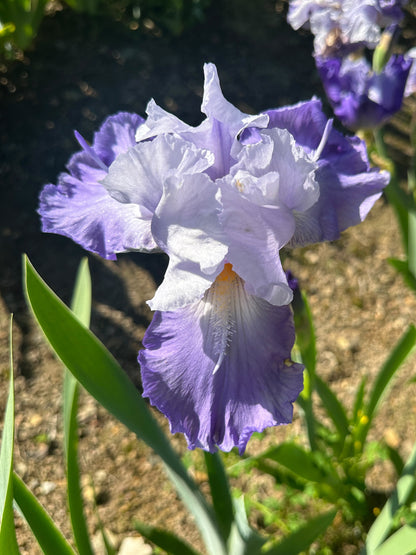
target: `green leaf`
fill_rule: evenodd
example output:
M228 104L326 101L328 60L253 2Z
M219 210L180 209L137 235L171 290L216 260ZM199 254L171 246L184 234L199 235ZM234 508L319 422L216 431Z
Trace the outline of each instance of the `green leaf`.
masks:
M167 530L147 525L141 522L136 521L134 524L135 529L144 537L168 553L174 555L199 555L199 553L192 548L189 544Z
M81 492L80 477L80 471L78 461L78 429L77 420L78 398L78 383L76 378L65 368L64 379L63 406L65 459L66 465L68 506L74 538L79 552L86 555L93 555L92 547L90 542L86 520L84 514L84 505ZM91 281L88 266L88 261L85 257L79 267L71 307L75 315L84 326L89 327L91 308Z
M14 523L13 500L13 484L12 480L13 472L14 419L14 391L13 368L12 333L12 317L10 320L10 375L8 399L6 407L0 452L0 553L14 555L19 553Z
M225 554L225 547L213 513L196 485L187 473L185 468L161 429L151 414L145 402L139 395L134 386L109 352L94 335L77 320L71 312L43 281L26 258L24 266L25 272L26 295L30 306L39 324L52 347L63 363L90 394L121 422L125 425L156 452L164 462L166 471L184 503L194 516L208 550L213 555Z
M75 283L73 295L71 303L71 309L74 314L83 325L88 328L90 323L92 296L92 292L91 279L88 264L88 260L85 256L82 260L79 266Z
M292 305L294 312L294 318L296 334L296 343L294 352L299 351L298 356L293 357L299 362L301 362L305 365L304 380L304 387L302 392L297 401L302 409L306 425L309 443L312 451L316 451L318 447L316 439L316 421L313 409L312 394L315 388L316 366L316 340L312 314L306 294L295 290Z
M259 553L262 546L267 540L261 536L254 530L250 526L247 519L244 501L244 497L240 496L239 498L234 498L233 500L235 511L235 520L232 527L227 550L228 555L255 555Z
M399 452L393 447L389 445L386 445L388 456L394 467L398 476L402 474L404 466L404 462Z
M292 304L294 309L294 318L296 334L296 342L301 354L302 361L306 366L311 377L313 388L313 379L315 375L316 365L316 339L312 314L305 292L300 294L295 291L295 297Z
M317 433L316 429L318 423L313 411L313 407L312 396L307 392L304 396L302 392L299 396L296 402L297 402L301 410L301 414L303 415L307 430L309 446L312 451L316 451L318 448L316 437ZM304 375L305 381L306 383L308 375L307 370Z
M270 459L284 466L297 475L305 480L316 482L320 482L330 480L331 476L320 466L317 455L313 452L306 451L300 446L294 443L286 442L269 449L260 457Z
M365 390L367 382L367 378L368 377L364 376L361 381L355 397L353 406L352 415L351 419L353 423L357 423L360 417L363 413L364 402L364 398Z
M408 261L404 261L397 259L393 258L389 258L388 261L389 263L402 277L407 286L414 291L416 291L416 278L414 274L410 270Z
M323 406L333 423L341 438L345 438L349 433L349 422L344 407L330 388L319 376L316 376L316 390L322 401Z
M364 555L373 555L375 551L381 544L391 531L394 516L399 508L407 503L416 485L416 442L413 450L405 465L401 476L397 483L396 487L377 518L374 522L368 533L365 546L361 553Z
M416 526L404 525L382 544L375 551L375 555L407 555L416 551Z
M30 527L45 555L76 555L69 544L46 511L20 478L13 472L13 490L14 498L23 515Z
M390 354L388 358L380 370L370 393L369 399L362 418L361 425L357 426L355 434L355 441L358 441L361 446L363 446L367 435L371 425L372 420L379 406L386 389L398 369L406 358L414 348L416 343L416 328L411 324L402 336Z
M405 252L408 253L409 246L408 235L408 212L415 209L415 202L411 194L406 193L401 187L393 171L391 174L390 184L383 190L389 202L392 206L396 214L396 216L400 229Z
M410 210L408 214L408 268L410 273L416 282L416 210ZM413 289L416 290L416 287Z
M228 539L234 519L234 509L227 476L219 453L210 453L204 452L205 461L209 482L212 500L214 509L221 532L225 541Z
M262 552L262 555L297 555L302 552L308 550L313 542L319 535L323 534L330 525L335 517L336 510L334 509L330 511L312 519L285 538L277 544Z

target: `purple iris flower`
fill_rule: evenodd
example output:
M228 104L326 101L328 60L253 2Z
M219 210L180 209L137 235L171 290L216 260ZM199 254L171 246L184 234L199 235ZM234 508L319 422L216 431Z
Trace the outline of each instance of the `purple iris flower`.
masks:
M169 418L172 431L185 433L190 448L199 447L211 451L237 446L242 454L252 432L292 421L292 404L303 388L302 365L291 362L290 355L295 338L290 303L293 295L279 257L281 249L337 238L341 231L362 221L388 181L388 174L369 167L363 143L357 138L346 138L331 128L317 99L255 115L245 114L228 102L222 94L215 65L206 64L202 110L206 117L196 128L188 125L150 101L146 120L132 118L127 125L114 126L110 141L100 140L109 119L89 146L81 139L84 151L71 159L67 173L60 176L58 186L47 185L41 195L40 211L44 230L68 235L90 250L110 258L123 251L158 250L169 254L167 273L149 305L156 312L143 340L144 348L139 355L145 396Z
M365 58L354 59L344 58L316 58L317 67L321 77L326 93L335 113L345 126L353 130L374 128L382 124L400 109L410 68L412 63L411 59L400 55L393 55L380 73L373 72L369 63Z
M40 195L40 203L39 212L42 217L42 231L60 234L69 237L86 249L109 259L115 259L115 252L124 251L123 244L129 244L132 248L137 241L137 237L142 235L137 226L142 227L141 220L135 216L141 211L137 205L131 205L129 212L116 200L110 196L108 192L100 183L107 173L109 167L119 154L134 146L136 129L145 121L139 115L125 113L120 113L109 117L95 135L91 146L76 132L76 136L83 150L73 155L67 165L68 172L60 174L57 186L50 184L46 185ZM146 246L150 249L157 247L151 239Z
M403 18L402 7L408 2L405 0L291 0L289 5L288 18L289 24L296 30L302 27L310 29L314 36L314 49L316 55L321 56L341 55L364 47L375 48L380 39L381 29L398 22Z
M416 92L416 46L407 52L406 56L410 59L412 64L410 69L408 78L406 82L406 86L404 96L407 97L411 95Z

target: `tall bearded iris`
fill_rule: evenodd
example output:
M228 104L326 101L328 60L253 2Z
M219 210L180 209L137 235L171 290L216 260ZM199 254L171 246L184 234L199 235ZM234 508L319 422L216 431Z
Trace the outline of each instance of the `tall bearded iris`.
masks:
M289 0L288 22L296 30L302 27L309 29L314 36L314 46L315 54L319 56L340 56L364 47L373 48L379 43L382 29L390 25L399 23L403 16L402 8L408 0Z
M194 128L150 101L146 120L127 114L114 116L105 123L90 146L80 139L83 151L72 158L57 186L47 185L41 194L40 212L44 230L68 235L90 250L108 258L125 251L163 251L170 257L164 280L148 304L156 312L143 340L144 349L139 353L144 395L169 418L172 431L185 433L190 448L199 447L211 451L237 446L242 453L252 432L292 421L292 404L302 389L302 365L291 362L294 332L290 305L292 293L280 260L281 249L339 237L341 231L362 221L388 181L388 174L369 167L363 143L356 138L345 138L334 130L323 114L318 99L252 116L241 112L223 97L215 66L206 64L202 110L206 118ZM111 120L112 134L104 133Z
M326 93L335 113L344 125L353 130L375 128L382 124L401 108L412 60L401 55L393 55L388 61L385 67L378 73L372 70L369 62L364 58L353 59L345 58L316 58L317 67L321 77Z

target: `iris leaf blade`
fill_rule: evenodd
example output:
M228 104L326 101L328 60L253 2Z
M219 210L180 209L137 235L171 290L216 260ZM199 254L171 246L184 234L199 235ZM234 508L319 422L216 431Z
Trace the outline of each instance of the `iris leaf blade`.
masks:
M332 421L341 438L345 438L349 433L349 421L345 409L337 397L328 385L317 375L315 379L316 390L322 401L323 405Z
M416 526L404 525L375 550L374 555L407 555L416 551Z
M297 555L302 552L308 550L315 539L320 535L324 533L331 524L337 511L333 509L312 519L285 538L277 544L262 552L262 555Z
M14 522L13 499L13 457L14 435L14 391L12 337L12 318L10 321L10 373L9 390L6 407L0 452L0 553L7 553L11 555L19 554L19 550L17 542Z
M225 553L225 547L213 513L196 485L187 473L185 468L161 429L151 414L145 402L139 395L134 386L109 352L93 334L78 321L71 312L43 281L26 257L24 266L26 291L28 302L39 324L52 347L63 363L91 395L105 408L132 431L158 454L164 462L166 472L188 509L194 516L210 554L221 555Z
M305 480L315 482L320 482L330 480L331 476L319 465L316 457L313 452L307 451L295 443L285 442L266 451L261 457L265 459L270 459L282 465L298 476Z
M407 503L416 485L416 442L413 448L413 450L404 467L402 474L397 483L396 487L385 504L381 512L369 530L365 546L361 552L362 555L373 555L375 551L381 544L391 531L394 516L399 508Z
M235 510L235 519L231 531L228 543L228 555L256 555L260 553L261 548L267 540L259 534L250 526L247 518L245 505L243 496L233 499L233 502Z
M389 263L402 277L407 286L414 291L416 291L416 275L411 271L410 266L408 261L405 261L394 258L389 258L388 261ZM416 241L416 237L414 240Z
M410 325L406 331L401 337L391 352L378 374L370 394L365 410L365 415L367 419L366 425L359 426L356 439L363 445L372 421L387 387L401 365L414 348L416 344L416 326Z
M25 519L29 525L39 544L45 555L77 555L71 547L46 511L20 478L14 472L13 477L13 490L14 498Z
M234 519L234 509L227 476L219 453L210 453L204 452L204 456L213 504L218 523L223 535L225 542L228 539Z
M141 522L136 521L134 524L135 529L144 537L168 553L174 555L201 555L196 551L187 543L174 534L164 529L147 525Z
M64 445L67 481L67 494L70 518L74 537L79 552L86 555L94 555L90 541L84 511L84 505L81 492L80 477L80 470L78 460L78 430L77 417L79 388L77 379L65 367L64 374L63 401ZM88 260L84 258L79 267L75 284L71 307L75 315L84 326L89 327L91 308L91 281L88 266Z

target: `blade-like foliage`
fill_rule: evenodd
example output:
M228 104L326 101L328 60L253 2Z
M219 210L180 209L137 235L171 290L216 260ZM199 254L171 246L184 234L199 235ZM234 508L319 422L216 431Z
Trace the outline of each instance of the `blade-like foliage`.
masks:
M74 538L79 552L86 555L94 555L90 541L84 511L80 480L80 471L78 461L78 429L77 420L78 398L78 383L76 378L65 368L64 379L63 402L64 438L65 455L67 482L67 492L69 511ZM71 307L75 315L84 326L89 327L91 308L91 281L86 257L80 264L75 285Z
M312 314L306 294L297 290L294 293L294 300L292 304L294 312L294 318L296 333L296 343L294 351L294 359L305 365L304 380L304 388L297 401L302 410L306 425L309 443L312 451L318 450L316 435L316 420L313 409L312 394L315 388L316 368L316 340Z
M12 318L10 324L10 374L9 391L5 414L3 431L1 440L0 459L0 553L14 555L19 553L14 523L13 500L13 484L12 480L13 472L13 455L14 433L14 391L12 337Z
M387 387L390 383L396 372L401 365L414 348L416 344L416 328L411 324L406 332L402 336L392 351L384 364L378 374L372 389L367 403L365 409L366 423L357 428L357 434L355 440L364 445L365 440L376 412Z
M164 529L147 525L136 521L133 525L141 535L168 553L174 555L200 555L199 552L195 551L190 545L172 533Z
M410 271L408 261L405 261L394 258L389 258L388 261L389 263L402 277L407 286L414 291L416 291L416 276Z
M377 549L389 534L392 528L393 519L398 509L409 501L409 498L416 486L416 443L412 452L404 467L402 475L398 481L395 489L384 506L381 512L373 524L368 533L365 546L361 553L364 555L373 555Z
M46 511L20 478L14 472L13 477L13 492L14 498L18 506L31 529L45 555L76 555L69 544Z
M398 530L379 547L375 551L374 555L408 555L416 552L416 524L414 525L405 525Z
M213 513L195 484L188 475L185 468L166 437L151 414L145 402L139 395L132 383L109 352L89 330L83 326L71 312L47 286L36 272L30 262L25 259L25 278L27 299L38 322L51 345L63 363L91 395L157 453L164 462L168 475L188 509L192 512L210 553L220 555L225 552L225 547Z
M205 461L208 477L213 505L219 526L222 532L225 542L229 536L234 518L234 509L228 481L222 461L221 456L217 453L210 453L204 452Z
M277 544L262 552L262 555L296 555L307 550L319 535L323 534L332 522L336 513L336 509L330 511L312 519L304 525Z
M230 555L255 555L259 553L266 540L250 527L247 518L244 500L243 496L233 499L235 514L235 518L229 539L227 553Z
M323 482L332 483L336 474L331 472L330 474L319 464L321 459L321 454L316 454L310 451L307 451L297 444L289 442L285 442L275 447L269 449L260 457L264 459L270 459L284 466L301 478L305 480L319 483Z
M318 376L316 376L316 390L322 401L323 406L333 423L341 438L345 438L349 433L349 422L344 407L329 386Z

